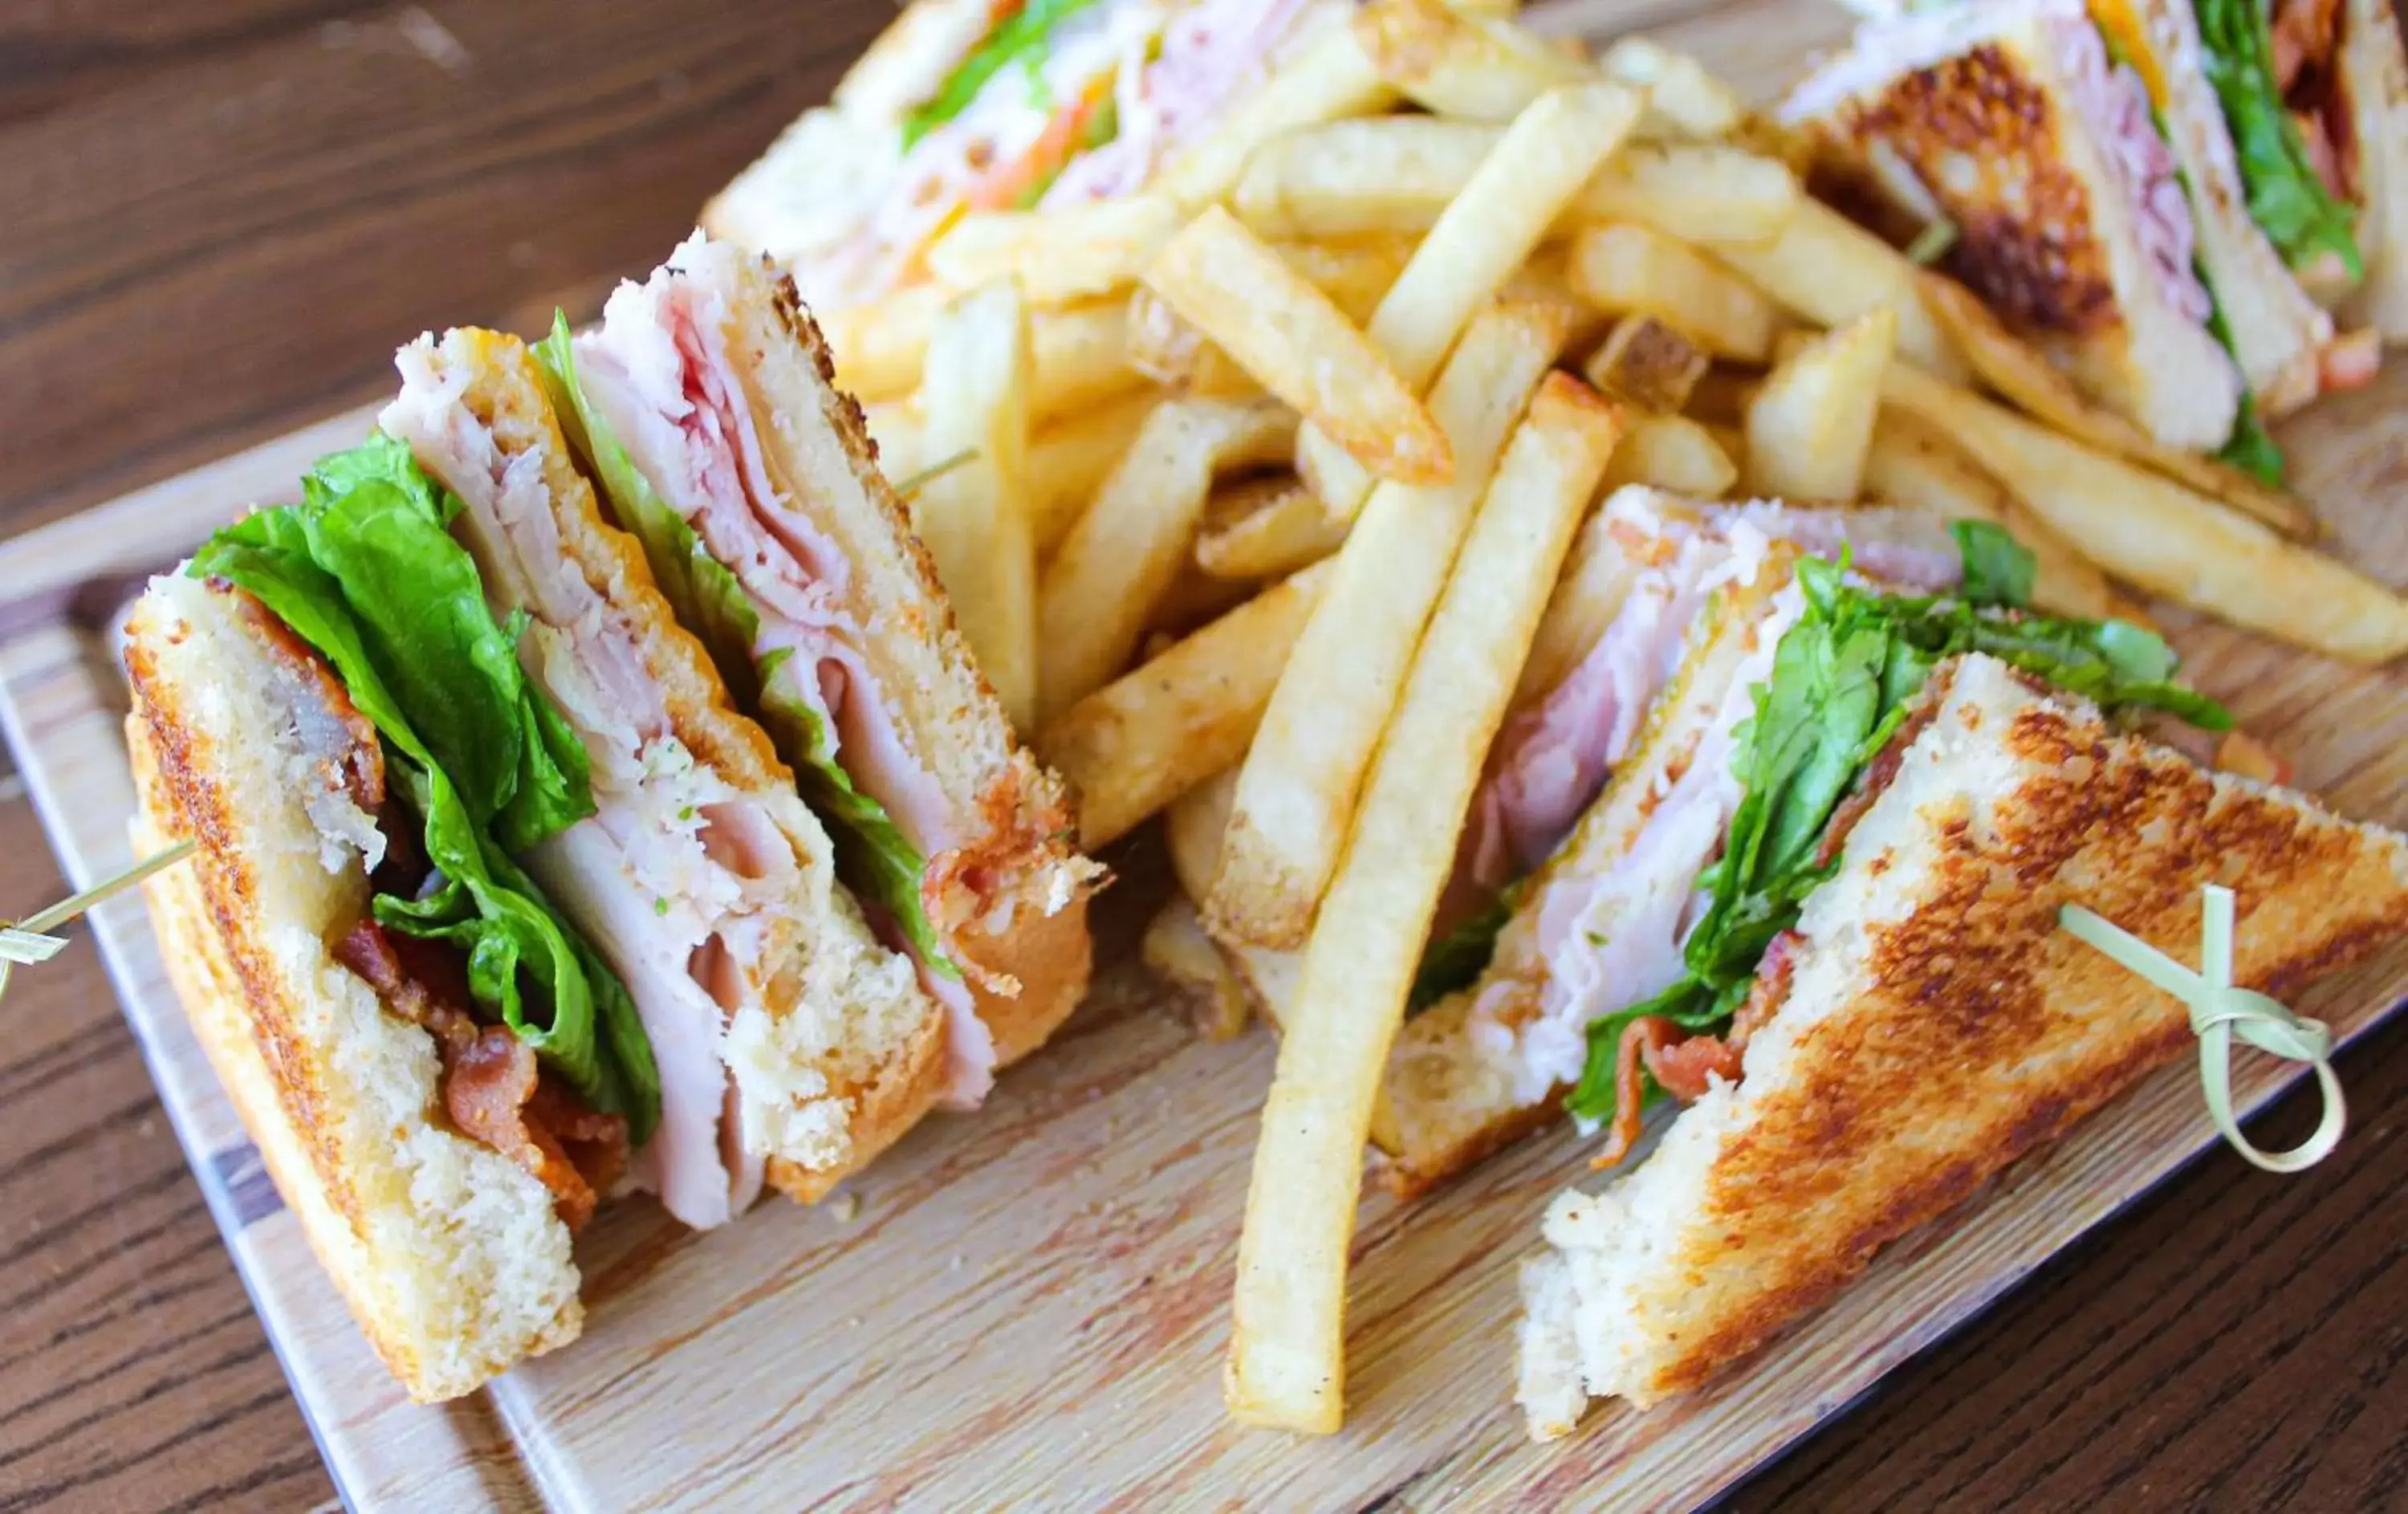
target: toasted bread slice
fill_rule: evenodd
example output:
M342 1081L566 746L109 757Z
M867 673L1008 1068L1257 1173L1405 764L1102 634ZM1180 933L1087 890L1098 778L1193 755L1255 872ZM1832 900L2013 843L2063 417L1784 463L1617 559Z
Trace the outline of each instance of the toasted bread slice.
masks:
M2227 323L2235 359L2249 387L2269 413L2281 414L2312 399L2318 390L2318 354L2333 335L2333 321L2300 284L2248 209L2232 137L2218 96L2208 79L2204 50L2192 0L2100 0L2092 12L2131 56L2154 59L2154 76L2164 82L2163 122L2187 187L2197 233L2198 260Z
M1086 900L1097 871L1070 844L1077 827L1063 784L1022 745L959 633L933 566L882 471L856 403L838 387L824 342L787 281L730 244L694 238L646 285L622 288L591 344L603 344L626 372L648 371L664 351L647 340L674 308L716 314L727 366L748 406L776 511L800 523L769 533L812 537L836 562L821 567L816 584L869 679L891 736L885 743L849 733L838 755L861 789L887 799L889 812L928 856L922 899L964 968L977 1014L992 1035L998 1064L1009 1064L1041 1044L1082 998L1092 966ZM662 469L649 443L636 450L640 469ZM664 497L690 497L690 492L661 488ZM724 529L704 518L705 536Z
M1975 0L1864 28L1851 51L1803 82L1783 108L1787 121L1815 126L1839 162L1959 228L1947 267L2019 330L2066 364L2087 391L2171 447L2213 452L2231 435L2243 385L2238 368L2208 328L2206 310L2186 310L2174 287L2191 277L2186 265L2172 277L2150 252L2143 223L2152 216L2189 216L2176 180L2162 177L2147 189L2126 162L2112 122L2089 120L2084 103L2112 93L2102 42L2079 0Z
M1631 852L1675 776L1689 766L1742 670L1762 652L1770 603L1792 581L1784 563L1727 592L1693 631L1682 667L1658 699L1631 757L1617 770L1573 835L1531 880L1520 906L1499 935L1493 961L1479 983L1405 1022L1389 1061L1372 1127L1379 1177L1394 1192L1417 1195L1559 1117L1569 1083L1534 1087L1517 1045L1484 1031L1486 1026L1518 1027L1540 1017L1550 972L1543 922L1553 892L1576 890Z
M144 887L165 961L194 1031L283 1198L376 1349L413 1398L426 1403L465 1394L520 1360L575 1340L583 1319L569 1234L542 1182L492 1147L460 1134L438 1116L438 1054L430 1032L386 1009L372 988L337 961L329 948L367 913L369 855L380 847L372 817L346 800L340 773L350 702L307 656L280 656L235 592L182 578L162 578L139 600L127 627L126 660L135 698L127 727L141 807L136 837L145 850L187 837L201 844L193 862L154 875Z
M467 502L454 529L479 561L490 600L534 616L529 636L569 651L528 654L530 671L596 751L596 802L623 805L632 840L603 835L613 827L592 822L539 847L529 867L633 991L664 1071L663 1140L677 1139L681 1099L693 1115L690 1135L713 1127L722 1094L715 1053L724 1011L726 1064L736 1078L747 1146L832 1182L889 1145L933 1104L943 1076L943 1018L905 957L880 944L835 873L831 844L760 727L736 710L701 644L677 624L635 541L608 521L571 455L530 356L514 337L459 329L403 351L404 389L380 424L409 445L430 475ZM727 829L745 901L727 927L690 949L740 931L751 945L729 951L744 982L735 1003L697 994L681 940L655 951L646 911L624 908L622 879L649 889L640 846L672 840L651 785L655 747L673 737L718 795L704 804L706 843ZM661 730L638 708L602 707L579 682L585 665L625 670L631 662L660 702ZM681 1079L671 1060L701 1054L713 1063ZM749 1198L739 1173L735 1200Z
M2237 891L2236 982L2282 997L2408 930L2408 837L2332 817L2298 794L2196 768L2179 755L2114 730L2086 703L2035 689L2003 663L1972 656L1941 670L1926 694L1933 715L1844 844L1839 872L1806 901L1786 996L1744 1048L1743 1074L1680 1113L1652 1158L1601 1192L1563 1194L1545 1220L1546 1251L1525 1268L1520 1399L1539 1437L1568 1434L1592 1397L1620 1396L1641 1407L1701 1384L1843 1287L1881 1247L1956 1204L2020 1154L2054 1138L2192 1043L2181 1004L2058 929L2059 908L2078 902L2180 959L2197 959L2201 885L2222 883Z

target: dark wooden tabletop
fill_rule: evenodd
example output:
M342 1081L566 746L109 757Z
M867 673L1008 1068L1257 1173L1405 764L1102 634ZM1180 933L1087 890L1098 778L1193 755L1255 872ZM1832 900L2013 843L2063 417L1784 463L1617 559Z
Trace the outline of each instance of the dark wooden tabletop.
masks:
M324 0L24 0L0 9L0 537L370 398L388 382L390 350L423 328L467 322L537 332L557 304L589 314L614 279L647 269L687 227L698 203L811 101L891 13L890 0L529 0L398 6ZM2305 1177L2270 1178L2220 1150L2063 1257L1739 1492L1739 1507L2357 1509L2408 1499L2408 1021L2344 1057L2354 1129L2341 1154ZM20 980L0 1019L0 1513L38 1504L78 1508L311 1508L334 1496L283 1378L231 1268L88 943ZM0 775L0 918L22 916L63 891L22 786ZM2258 1139L2287 1145L2313 1116L2294 1098Z

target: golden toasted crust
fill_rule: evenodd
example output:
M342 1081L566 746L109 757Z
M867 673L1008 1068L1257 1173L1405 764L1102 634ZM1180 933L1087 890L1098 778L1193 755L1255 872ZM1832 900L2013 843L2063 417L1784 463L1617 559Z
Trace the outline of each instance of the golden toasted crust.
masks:
M237 660L246 641L265 647L268 630L243 621L236 594L184 581L153 589L130 623L125 659L136 699L125 728L137 794L136 848L147 853L179 838L200 844L192 862L153 875L144 887L165 969L194 1032L276 1186L372 1346L414 1399L426 1403L463 1395L520 1360L574 1341L583 1321L567 1234L541 1184L502 1156L453 1132L437 1111L435 1048L426 1031L385 1012L372 989L334 962L323 943L364 914L368 886L357 860L331 874L314 858L318 839L266 725L281 719L302 681L227 691L194 687L195 677L238 681L260 673ZM347 699L322 679L336 718L351 715ZM218 621L205 631L184 615Z
M2023 59L1997 42L1985 42L1960 55L1899 77L1874 96L1845 102L1826 126L1860 151L1876 141L1899 154L1935 193L1960 234L1948 256L1948 267L2012 322L2024 328L2084 336L2120 324L2121 315L2104 251L2094 237L2088 187L2068 166L2063 137L2068 129L2049 86L2034 79Z
M782 1158L770 1157L764 1171L768 1185L798 1202L816 1203L896 1143L937 1105L947 1081L946 1023L942 1016L931 1016L916 1031L910 1044L871 1084L853 1092L850 1101L849 1145L845 1161L833 1166L812 1167Z
M2179 959L2197 960L2202 885L2220 882L2237 891L2235 981L2283 997L2408 931L2408 837L2335 819L2285 791L2198 769L2175 754L2114 732L2086 706L2037 695L1997 663L1969 658L1895 781L1849 836L1841 873L1808 901L1790 992L1747 1048L1742 1082L1716 1087L1680 1117L1641 1169L1596 1195L1568 1194L1548 1217L1556 1276L1576 1278L1579 1336L1588 1393L1619 1393L1641 1406L1701 1385L1857 1276L1880 1248L1950 1208L2026 1151L2053 1139L2192 1043L2181 1004L2059 929L2060 908L2078 902ZM1533 1393L1527 1330L1524 1399L1550 1430L1561 1388Z
M1082 998L1092 967L1085 900L1099 873L1074 850L1077 821L1065 784L1021 744L957 627L930 557L882 469L859 404L839 386L826 342L790 282L752 260L741 260L729 352L754 408L772 467L792 498L840 544L855 566L849 610L859 624L876 628L864 646L906 743L945 790L956 816L970 815L953 853L931 859L931 868L952 879L988 880L1007 918L1001 937L967 929L953 938L979 970L970 975L978 1013L995 1036L999 1061L1007 1065L1042 1044ZM820 475L809 456L814 414L837 440L864 508L850 508L801 482Z

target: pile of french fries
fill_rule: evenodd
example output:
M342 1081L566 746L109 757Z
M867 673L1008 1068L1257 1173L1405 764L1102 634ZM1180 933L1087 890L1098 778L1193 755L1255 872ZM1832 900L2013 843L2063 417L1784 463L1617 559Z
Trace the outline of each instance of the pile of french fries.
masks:
M2042 607L2078 615L2136 614L2127 588L2162 597L2336 656L2380 663L2408 648L2408 603L2304 545L2314 524L2292 501L2204 458L2170 454L2087 401L1971 297L1803 193L1802 151L1692 58L1636 36L1592 55L1516 25L1507 6L1372 0L1296 56L1140 197L1071 213L970 215L930 251L930 283L828 322L840 373L864 398L891 474L929 470L911 505L969 638L1014 717L1082 794L1083 843L1099 848L1162 815L1183 892L1147 934L1147 960L1193 990L1212 1034L1234 1034L1258 1011L1283 1027L1241 1243L1227 1401L1242 1420L1321 1433L1340 1424L1346 1261L1378 1085L1488 750L1507 715L1601 629L1571 546L1603 494L1637 483L1704 498L1780 495L1798 504L1882 501L2007 525L2039 555Z

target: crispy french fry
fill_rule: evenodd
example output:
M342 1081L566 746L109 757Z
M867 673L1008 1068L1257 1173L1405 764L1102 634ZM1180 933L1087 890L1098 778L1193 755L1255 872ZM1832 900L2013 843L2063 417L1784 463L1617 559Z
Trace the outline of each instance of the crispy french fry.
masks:
M1573 197L1627 137L1639 119L1643 98L1626 87L1598 83L1550 90L1521 112L1435 224L1375 313L1366 334L1415 393L1426 387L1472 318L1531 256ZM1374 458L1360 455L1341 437L1310 425L1299 440L1298 468L1335 519L1352 520L1371 492Z
M1933 374L1955 382L1966 373L1963 358L1924 302L1917 282L1918 268L1901 253L1821 203L1804 199L1774 239L1762 243L1716 243L1708 250L1799 317L1827 328L1842 325L1875 308L1888 308L1898 315L1898 352Z
M1867 498L1918 509L1949 520L1984 520L2003 526L2034 555L2038 566L2032 598L2036 607L2054 613L2092 620L2110 618L2122 612L2107 577L2042 520L2036 517L1942 435L1896 406L1884 406L1867 458L1863 487Z
M1415 391L1373 341L1345 319L1329 298L1218 207L1207 210L1172 240L1146 272L1145 283L1269 390L1388 477L1431 481L1444 479L1455 466L1446 440Z
M1612 523L1603 511L1593 512L1573 544L1540 623L1510 708L1520 708L1538 701L1560 685L1593 651L1622 609L1644 570L1612 537ZM1629 443L1627 431L1614 455Z
M1033 422L1078 413L1103 400L1139 388L1146 378L1132 364L1128 305L1123 299L1109 300L1030 312L1031 386L1027 400ZM882 403L905 399L918 390L935 323L953 295L938 285L919 285L871 305L832 310L823 324L840 382L865 402Z
M1093 502L1161 397L1151 391L1141 391L1113 398L1081 413L1066 416L1038 430L1030 441L1027 492L1033 536L1040 559L1051 555Z
M2089 401L2062 371L2008 329L1968 288L1941 273L1926 269L1919 272L1918 284L1924 302L1962 353L1982 382L2025 412L2094 449L2131 460L2231 506L2296 539L2312 541L2321 534L2321 525L2299 501L2264 486L2236 469L2207 457L2162 446L2124 416Z
M1692 56L1667 47L1645 36L1627 36L1613 42L1598 62L1606 78L1649 90L1648 129L1651 135L1710 140L1725 137L1739 129L1747 113L1744 100Z
M1067 304L1125 292L1179 228L1183 219L1176 204L1159 196L1142 195L1047 213L1010 211L982 212L965 217L928 249L925 262L937 282L957 292L1006 276L1020 280L1026 300L1039 307Z
M963 463L926 480L910 502L913 525L934 561L963 633L1016 728L1033 730L1038 705L1036 554L1027 501L1029 339L1025 307L1015 285L1006 279L964 296L950 304L931 337L924 455L932 461L964 457Z
M1361 778L1395 704L1419 636L1508 435L1560 349L1562 318L1539 308L1495 307L1476 320L1434 388L1431 404L1454 447L1457 466L1453 483L1429 488L1387 484L1377 489L1333 563L1336 577L1297 642L1246 761L1222 872L1205 910L1217 937L1280 948L1301 944L1342 846Z
M1440 895L1453 868L1460 829L1554 581L1618 435L1614 411L1575 380L1559 374L1540 389L1473 520L1370 770L1359 819L1312 938L1264 1114L1240 1251L1226 1402L1240 1420L1310 1433L1334 1433L1342 1418L1344 1301L1347 1262L1373 1104Z
M1188 562L1181 565L1171 583L1147 614L1138 661L1149 661L1170 649L1182 638L1253 598L1260 581L1217 577Z
M1164 814L1163 832L1175 873L1191 901L1203 896L1216 873L1238 775L1234 767L1190 789L1169 804ZM1224 960L1243 988L1252 1011L1277 1029L1289 1011L1301 971L1303 954L1215 940Z
M1363 52L1349 26L1333 24L1295 51L1261 87L1251 92L1201 140L1169 162L1152 191L1170 200L1191 215L1228 196L1258 150L1279 138L1319 124L1383 111L1398 98Z
M2339 563L2286 541L2262 523L2127 461L2100 454L1907 364L1892 364L1885 381L1885 399L1939 429L2100 568L2145 590L2307 648L2362 664L2380 665L2408 650L2408 600Z
M1583 371L1592 385L1606 397L1647 413L1679 415L1711 368L1711 356L1673 326L1651 315L1633 315L1618 320L1604 344L1584 363Z
M866 304L832 308L817 316L840 382L865 403L903 398L919 389L930 335L953 294L938 284L919 284Z
M1501 136L1501 127L1430 117L1399 116L1334 123L1268 145L1249 166L1232 204L1248 225L1266 237L1323 237L1426 232L1455 199ZM1636 221L1699 246L1765 243L1780 234L1803 197L1795 173L1780 162L1722 145L1630 146L1615 155L1584 187L1568 209L1564 229L1598 221Z
M1114 841L1212 774L1236 764L1247 752L1291 648L1331 575L1329 567L1316 566L1269 588L1072 708L1043 731L1037 747L1081 795L1082 845L1090 851Z
M1224 579L1256 580L1283 576L1331 555L1342 544L1347 527L1331 520L1317 497L1298 479L1278 476L1241 481L1216 495L1207 510L1206 523L1196 542L1195 560L1206 572Z
M1882 402L1882 378L1895 353L1899 322L1893 310L1881 307L1809 343L1773 369L1748 411L1745 424L1747 480L1758 494L1806 500L1853 502L1861 492L1865 459Z
M1738 482L1741 473L1733 451L1722 444L1707 426L1682 415L1634 415L1607 471L1609 487L1643 484L1701 498L1718 498L1727 495Z
M1158 294L1141 287L1131 297L1128 308L1130 367L1149 380L1186 396L1211 398L1232 398L1262 394L1262 387L1216 344L1182 317Z
M1163 829L1166 847L1181 888L1191 901L1207 898L1219 868L1221 853L1235 796L1238 770L1233 766L1194 786L1165 808Z
M1596 72L1518 27L1469 15L1437 0L1372 0L1355 12L1353 24L1358 44L1385 80L1414 103L1440 115L1485 122L1508 122L1550 89L1593 80Z
M1159 910L1141 939L1140 957L1146 967L1187 1002L1199 1036L1210 1042L1227 1042L1243 1033L1252 1018L1251 1000L1241 980L1205 930L1194 905L1184 897L1174 897Z
M1568 317L1567 352L1591 351L1603 341L1612 323L1612 318L1574 294L1570 284L1565 244L1558 239L1543 245L1501 285L1497 297L1503 302L1555 306Z
M1593 180L1572 209L1579 222L1634 222L1701 247L1758 246L1777 238L1807 199L1794 172L1783 163L1729 146L1674 144L1633 146Z
M923 450L924 421L913 401L890 401L864 406L864 425L877 449L880 467L891 483L902 483L924 467Z
M1141 288L1131 296L1128 318L1128 367L1148 379L1188 394L1225 398L1261 393L1261 384L1153 290ZM1276 244L1280 255L1300 275L1322 291L1351 323L1366 324L1412 255L1414 243L1407 238L1383 237L1326 243L1290 242Z
M1756 364L1768 359L1780 316L1771 303L1751 286L1680 241L1637 223L1616 223L1586 228L1571 240L1566 274L1573 293L1613 316L1652 316L1678 329L1713 355Z
M1148 418L1095 503L1077 522L1043 572L1039 622L1041 714L1060 713L1123 672L1137 650L1150 618L1172 585L1190 549L1223 456L1234 451L1259 454L1291 442L1297 424L1294 412L1274 402L1239 403L1205 399L1166 400Z

